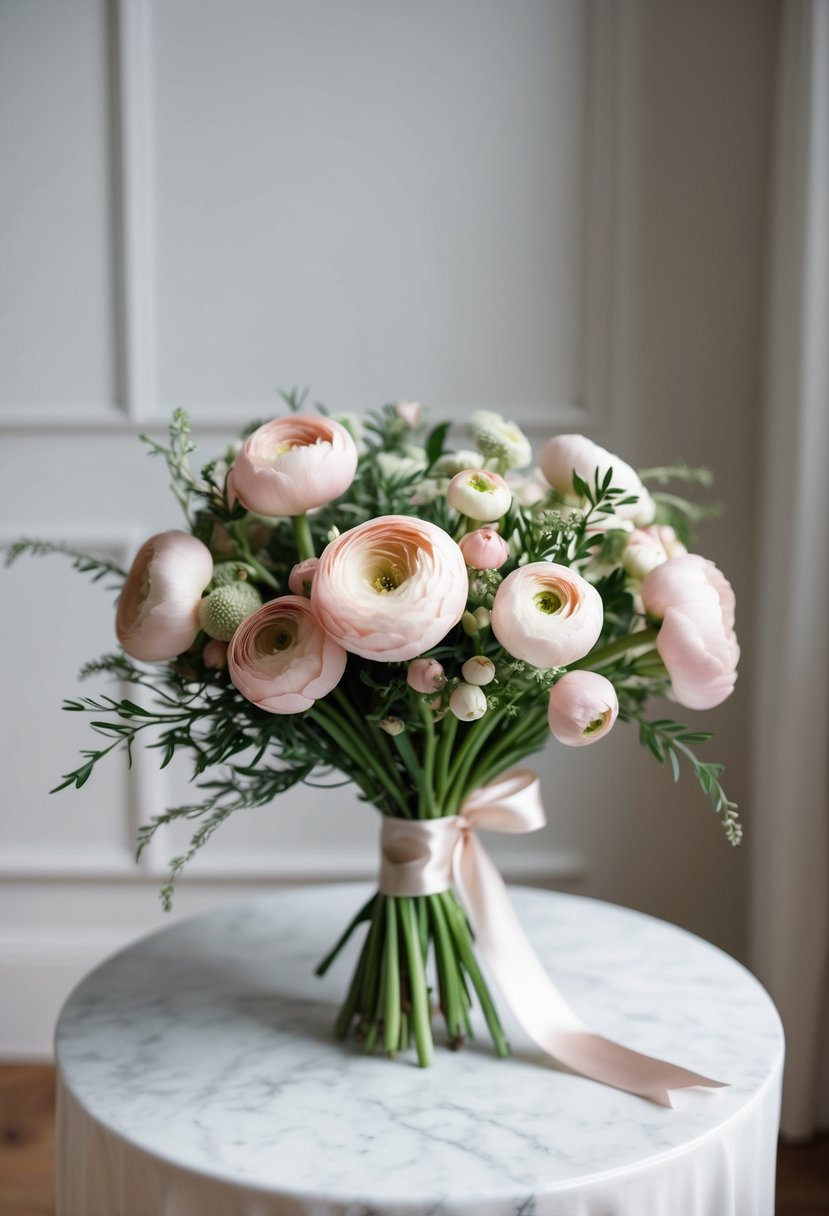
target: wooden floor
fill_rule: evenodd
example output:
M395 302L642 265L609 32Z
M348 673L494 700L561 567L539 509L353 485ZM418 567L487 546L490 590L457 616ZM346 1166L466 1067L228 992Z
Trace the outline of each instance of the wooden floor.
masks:
M45 1065L0 1065L0 1216L53 1216L54 1069ZM778 1157L778 1178L776 1216L829 1216L829 1136L824 1136L811 1144L797 1147L781 1145Z

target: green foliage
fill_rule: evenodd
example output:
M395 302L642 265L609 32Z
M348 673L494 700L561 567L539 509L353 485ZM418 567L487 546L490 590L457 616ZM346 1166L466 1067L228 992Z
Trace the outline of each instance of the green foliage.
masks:
M73 569L86 574L91 574L93 583L109 577L115 581L109 584L109 590L120 590L126 577L126 572L112 560L87 554L62 543L35 539L22 538L8 547L5 558L5 567L10 567L24 555L37 557L55 554L59 554L70 558Z
M712 736L711 732L690 730L685 726L669 719L649 721L638 715L640 742L647 747L660 764L670 763L675 783L680 779L680 759L684 758L691 768L702 790L708 797L715 812L721 814L723 827L730 844L737 846L742 837L742 826L739 820L736 804L729 800L720 782L724 769L722 764L702 761L691 749L707 742Z

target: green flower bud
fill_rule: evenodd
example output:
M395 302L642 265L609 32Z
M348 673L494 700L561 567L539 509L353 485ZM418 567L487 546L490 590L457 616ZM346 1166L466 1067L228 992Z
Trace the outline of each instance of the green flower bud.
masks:
M478 630L482 630L490 627L491 619L491 612L486 608L482 606L476 609L473 615Z
M223 641L229 641L242 622L262 605L261 596L254 586L245 580L218 587L201 601L200 610L201 626L210 637Z
M476 617L472 612L465 611L461 620L461 626L465 634L471 637L475 636L479 631L479 626Z
M252 567L242 561L230 561L217 564L214 568L212 584L214 588L233 585L255 577L255 572Z

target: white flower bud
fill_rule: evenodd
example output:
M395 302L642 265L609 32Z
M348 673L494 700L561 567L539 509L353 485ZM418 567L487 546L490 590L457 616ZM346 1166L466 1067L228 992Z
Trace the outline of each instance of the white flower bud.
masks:
M490 683L495 677L495 666L489 658L476 655L467 660L462 667L462 674L465 681L470 684L478 686L484 686Z
M449 702L451 711L460 721L472 721L481 718L487 710L487 699L481 688L473 684L467 683L461 683L451 694Z
M451 506L461 514L478 522L492 522L503 516L509 509L512 499L511 490L502 477L497 473L481 469L467 469L453 477L447 491L447 497Z
M480 605L472 614L477 626L478 631L489 628L491 623L491 614L490 610Z
M380 728L388 734L394 736L402 734L406 729L404 721L398 717L391 716L383 719L379 723Z

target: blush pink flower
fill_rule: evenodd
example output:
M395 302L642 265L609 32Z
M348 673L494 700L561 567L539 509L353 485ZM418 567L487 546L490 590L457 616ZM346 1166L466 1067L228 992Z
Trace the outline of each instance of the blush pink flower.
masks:
M641 592L644 608L649 616L662 622L656 640L656 647L671 678L673 693L679 703L691 709L707 709L718 705L730 695L735 685L740 651L735 632L735 596L726 578L712 562L695 553L671 558L654 568L642 582Z
M584 746L592 743L603 737L610 731L618 715L618 698L613 684L602 675L589 671L572 671L564 674L550 690L548 709L548 721L552 734L560 743L570 746Z
M188 649L195 639L199 629L199 612L202 593L212 578L214 566L210 552L203 543L188 533L175 530L152 536L140 548L132 564L117 605L116 632L119 642L127 654L138 660L155 661L171 659Z
M459 546L466 562L469 566L479 570L497 569L506 562L510 554L509 546L505 539L491 527L482 527L466 534L459 540Z
M322 553L312 589L311 603L323 628L346 650L376 661L402 661L411 659L434 647L460 620L466 606L469 579L463 556L456 542L438 526L408 516L383 516L367 521L336 538Z
M416 659L409 663L407 674L407 683L413 690L422 694L434 693L443 688L446 683L446 675L443 667L436 659Z
M667 525L652 525L646 528L634 530L627 541L622 560L625 569L632 578L641 580L654 568L672 557L684 555L688 551L678 539L675 530Z
M316 700L325 696L338 684L343 674L347 659L346 651L329 637L317 622L308 600L299 596L285 596L268 602L245 620L235 632L228 648L228 663L231 680L240 693L260 708L275 715L299 713L311 708Z
M310 596L310 592L319 562L318 557L310 557L301 561L294 566L289 574L288 583L291 592L296 595Z
M496 638L508 653L539 668L565 666L585 656L596 643L603 625L603 604L600 596L594 587L572 569L555 563L537 562L519 568L507 576L498 588L493 603L491 625Z
M600 481L609 469L613 469L612 486L625 491L627 496L637 495L637 503L617 507L614 513L623 519L631 519L638 525L647 525L654 519L655 503L632 466L583 435L569 434L552 437L540 450L538 462L542 473L554 490L566 500L574 500L573 475L575 470L592 488L597 467Z
M358 458L355 442L345 427L329 418L293 414L266 423L248 437L236 458L232 472L232 490L248 510L267 516L294 516L328 503L345 492L354 480Z

